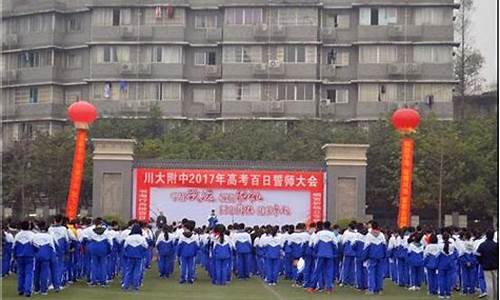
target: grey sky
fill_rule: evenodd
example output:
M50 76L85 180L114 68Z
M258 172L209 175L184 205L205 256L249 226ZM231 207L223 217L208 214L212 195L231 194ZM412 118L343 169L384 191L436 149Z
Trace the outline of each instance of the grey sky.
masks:
M474 1L476 9L473 16L473 25L472 32L477 48L479 49L485 58L485 63L482 71L482 75L486 80L487 84L497 81L497 71L498 63L497 58L498 36L497 20L498 4L498 0L476 0Z

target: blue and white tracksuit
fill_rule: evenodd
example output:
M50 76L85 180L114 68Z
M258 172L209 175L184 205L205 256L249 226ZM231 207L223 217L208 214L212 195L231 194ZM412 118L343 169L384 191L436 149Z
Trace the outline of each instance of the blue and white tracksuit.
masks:
M367 290L367 270L365 261L366 259L366 252L364 251L365 245L365 236L360 233L356 233L356 236L354 242L353 249L355 253L355 276L356 288L360 290Z
M313 281L316 288L320 289L333 290L334 272L334 266L333 262L335 253L338 251L338 241L334 233L328 230L322 230L317 232L314 240L313 241L313 247L316 258L316 262L314 270L314 277Z
M366 253L367 264L368 272L367 271L368 279L368 289L370 292L377 293L383 290L384 268L383 263L386 253L386 241L383 233L373 230L367 234L366 233L365 240L364 250Z
M292 261L297 261L305 255L306 248L309 242L309 234L306 232L293 232L288 238L288 246L290 249L290 254ZM292 277L296 284L300 284L301 280L298 275L298 269L296 266L292 266ZM300 277L302 277L302 273Z
M353 230L347 229L342 236L343 257L342 266L342 272L341 281L343 285L354 286L356 273L355 263L356 253L354 246L356 239L358 233Z
M126 291L131 285L133 290L138 290L141 283L141 280L144 268L143 262L144 260L144 256L148 249L148 245L146 239L142 235L138 234L128 235L124 240L123 247L123 255L126 260L125 269L125 273L122 286Z
M179 258L180 263L181 271L179 282L182 283L188 282L193 284L195 277L195 260L199 245L197 235L193 234L191 235L185 232L179 235L178 243L177 248L177 255Z
M264 263L265 276L266 282L270 284L276 284L277 282L280 269L280 262L282 249L283 245L283 241L277 236L263 235L260 240L260 244L264 251L265 265Z
M18 285L18 293L23 295L30 296L32 292L32 288L34 272L34 261L36 250L35 246L33 244L34 236L35 234L31 231L26 230L22 230L18 233L17 233L14 239L13 254L15 258L17 263Z
M424 252L424 266L426 271L427 277L427 282L429 294L433 295L437 295L438 291L438 277L437 273L438 265L438 258L441 251L439 244L429 244L425 247Z
M408 253L407 257L409 272L409 282L411 287L420 287L423 280L424 272L424 256L423 258L424 245L419 242L411 242L408 247Z
M252 243L250 235L246 232L242 231L240 232L236 232L232 237L233 243L234 241L237 258L236 257L238 277L241 279L245 278L249 278L250 274L251 261L252 249Z
M456 269L456 256L454 244L450 241L448 254L444 252L444 244L439 244L440 250L438 257L438 285L439 295L443 297L451 296L451 290L455 283L454 281L455 275L453 274Z
M395 252L397 248L397 235L393 234L389 239L387 249L387 256L389 259L389 274L391 279L394 283L398 282L397 263L395 255Z
M407 241L408 237L406 236L403 237L399 236L396 239L395 247L393 251L397 266L397 271L398 285L401 287L408 287L408 280L407 255L407 251L408 245Z
M169 238L167 241L165 238L165 234L161 232L156 242L156 246L158 253L158 268L160 277L168 278L173 272L175 256L175 242L173 234L169 234Z
M224 242L220 242L219 238L214 238L210 256L210 259L213 260L213 275L212 282L217 285L225 285L229 277L230 279L231 265L231 261L232 251L234 247L230 241L228 236L224 236Z
M103 285L107 285L107 278L108 270L107 266L108 262L108 256L110 255L112 246L112 241L109 237L106 232L99 234L94 231L90 231L88 237L88 241L87 248L89 252L91 257L90 272L91 283L95 285L98 284Z
M54 286L65 286L67 279L67 269L66 271L67 263L66 264L67 255L65 254L69 253L69 238L68 229L61 225L54 225L48 228L48 233L54 237L55 241L56 251L56 255L51 263L51 267L52 279Z
M34 288L35 292L48 293L48 286L50 278L50 264L56 253L55 243L52 235L48 233L35 233L33 240L33 244L36 248L35 263L34 284Z
M10 269L12 258L12 252L13 248L14 238L12 234L6 231L3 231L2 248L2 277L7 275L10 273Z
M458 261L460 265L461 277L461 282L462 292L465 294L471 294L475 293L475 289L477 278L477 268L478 262L476 257L474 251L475 246L473 241L461 241L461 243L457 243Z

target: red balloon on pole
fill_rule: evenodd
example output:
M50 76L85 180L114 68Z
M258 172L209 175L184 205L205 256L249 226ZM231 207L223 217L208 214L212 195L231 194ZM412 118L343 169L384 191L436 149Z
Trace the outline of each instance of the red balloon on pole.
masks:
M398 222L399 228L411 226L411 210L412 188L412 173L413 163L414 143L413 138L406 136L402 139L401 148L401 165L400 188ZM420 123L421 118L417 110L404 108L396 110L391 118L391 122L397 131L404 135L414 132Z
M68 109L68 118L75 123L77 130L76 142L69 189L67 198L66 215L70 220L75 219L77 215L79 199L84 168L85 156L85 148L88 131L88 125L94 122L97 116L97 112L95 106L85 101L79 101L72 104Z

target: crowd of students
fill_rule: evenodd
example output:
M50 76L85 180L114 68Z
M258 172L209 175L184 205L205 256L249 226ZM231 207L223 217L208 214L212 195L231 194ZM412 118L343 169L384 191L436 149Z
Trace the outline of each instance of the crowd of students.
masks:
M276 226L271 225L248 227L243 224L233 224L226 226L211 221L208 226L197 227L194 221L186 219L179 223L165 224L160 229L134 219L120 229L118 222L108 222L100 218L86 218L70 222L60 215L54 217L50 226L44 221L23 221L16 225L2 224L2 277L6 276L13 272L17 273L19 295L47 294L50 288L56 292L79 280L85 280L89 285L105 287L118 276L123 290L138 291L143 282L144 274L156 256L160 278L171 277L177 262L180 270L179 283L194 284L198 265L208 273L214 285L226 285L235 276L242 280L257 276L273 287L281 278L292 281L292 286L301 287L312 293L323 291L331 294L336 283L365 291L369 294L380 294L384 287L384 279L389 278L396 284L411 291L419 290L425 283L429 294L449 299L454 289L464 294L476 294L486 297L486 287L482 266L487 258L481 254L483 241L493 241L493 231L488 231L484 234L466 229L446 228L436 231L419 227L404 228L393 232L381 230L376 222L361 223L351 222L345 231L329 222Z

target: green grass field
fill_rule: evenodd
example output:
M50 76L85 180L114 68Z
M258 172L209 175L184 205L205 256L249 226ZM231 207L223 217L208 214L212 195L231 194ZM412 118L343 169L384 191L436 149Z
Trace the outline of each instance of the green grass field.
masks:
M321 293L311 295L300 288L293 288L290 281L281 280L276 287L270 287L266 285L258 278L253 278L247 281L234 280L227 285L221 287L212 285L207 274L202 270L198 270L198 278L194 285L180 285L177 281L178 274L169 279L159 279L155 267L146 273L144 284L139 293L123 292L120 288L117 278L109 288L91 287L81 282L72 285L59 293L50 292L48 296L35 295L34 298L43 299L86 300L92 299L111 300L145 299L149 300L180 299L190 299L210 300L221 299L273 300L332 299L352 300L365 299L380 299L409 300L438 299L437 296L429 297L425 289L415 292L407 291L395 286L388 280L385 283L383 294L375 296L365 294L354 289L336 286L332 295ZM23 299L16 293L17 282L15 276L10 276L2 280L2 299L6 300L13 299ZM466 300L475 298L454 294L453 298Z

